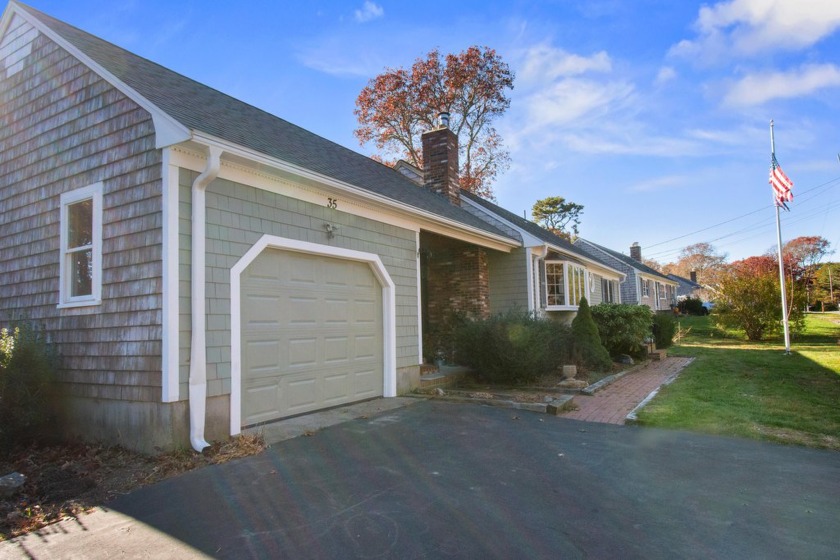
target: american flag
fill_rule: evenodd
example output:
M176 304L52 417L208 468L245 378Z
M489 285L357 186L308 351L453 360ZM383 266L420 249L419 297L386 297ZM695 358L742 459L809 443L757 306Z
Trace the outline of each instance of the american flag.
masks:
M790 202L794 199L792 191L793 183L782 170L777 161L774 154L772 157L770 174L769 178L769 182L773 188L774 198L776 205L788 209L786 202Z

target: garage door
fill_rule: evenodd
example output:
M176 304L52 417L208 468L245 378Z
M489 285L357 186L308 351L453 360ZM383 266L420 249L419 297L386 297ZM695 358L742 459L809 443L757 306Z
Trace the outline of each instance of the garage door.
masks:
M244 426L379 396L383 393L383 331L381 287L367 263L267 248L245 270L241 280L242 422Z

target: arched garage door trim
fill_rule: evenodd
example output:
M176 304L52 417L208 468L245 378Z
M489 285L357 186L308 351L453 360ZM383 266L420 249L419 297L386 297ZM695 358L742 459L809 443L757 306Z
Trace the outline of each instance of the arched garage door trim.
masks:
M268 235L264 235L231 269L231 365L230 432L232 436L241 432L242 367L241 328L241 277L246 268L266 249L278 249L367 263L382 287L384 385L382 394L386 397L396 396L396 312L394 284L378 255L342 248Z

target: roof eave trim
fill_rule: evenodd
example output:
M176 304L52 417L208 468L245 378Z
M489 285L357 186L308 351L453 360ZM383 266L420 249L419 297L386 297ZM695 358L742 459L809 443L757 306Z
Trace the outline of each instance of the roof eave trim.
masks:
M16 13L68 52L77 59L136 103L150 114L154 122L156 148L160 149L169 146L183 142L191 138L190 130L171 116L163 111L156 105L129 86L83 52L28 11L25 7L12 0L9 5L12 13Z
M217 146L229 153L237 155L267 166L325 184L340 191L345 191L378 204L403 212L409 213L433 222L439 223L471 234L511 248L522 247L521 243L517 240L483 230L400 202L393 199L372 193L352 184L316 172L217 137L196 131L192 135L192 139L198 143Z

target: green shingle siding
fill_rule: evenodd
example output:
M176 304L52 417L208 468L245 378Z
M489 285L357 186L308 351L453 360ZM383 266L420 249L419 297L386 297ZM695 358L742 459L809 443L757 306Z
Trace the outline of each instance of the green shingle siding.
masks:
M415 366L420 360L417 351L418 327L417 306L416 235L413 231L387 225L379 222L218 178L208 186L206 200L206 273L207 321L208 395L213 396L230 389L230 268L265 234L378 254L396 285L397 367ZM182 170L179 175L181 203L180 207L180 270L188 269L190 256L190 187L198 173ZM181 345L180 389L183 396L188 390L189 323L189 281L182 276L180 287L180 310L182 334ZM337 224L340 228L333 240L327 238L323 223Z

